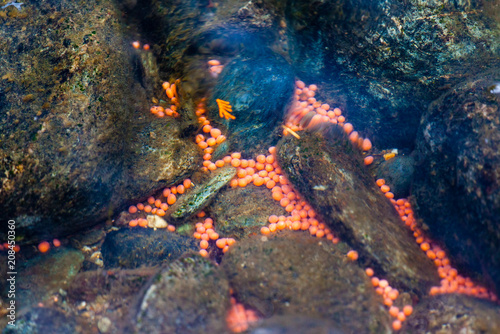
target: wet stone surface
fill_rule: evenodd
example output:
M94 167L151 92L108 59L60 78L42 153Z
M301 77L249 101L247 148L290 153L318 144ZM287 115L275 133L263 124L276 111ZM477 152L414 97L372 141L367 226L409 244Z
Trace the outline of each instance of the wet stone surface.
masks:
M417 170L413 186L417 214L421 216L429 226L431 235L442 241L450 253L453 264L470 275L474 275L498 293L500 289L500 154L500 118L499 113L500 99L497 95L489 94L489 88L496 77L492 73L477 77L474 81L463 83L434 102L422 119L417 142L417 150L423 159Z
M210 177L205 179L202 183L195 186L193 190L183 195L172 207L172 218L182 218L189 217L205 208L213 199L221 188L225 186L236 174L236 169L229 166L227 166L216 170L210 174Z
M14 16L0 16L1 49L0 62L2 73L0 88L2 95L0 126L0 220L15 219L18 238L28 243L74 233L103 221L109 217L110 211L123 209L130 199L145 197L154 189L174 182L192 168L196 154L194 142L179 139L179 133L173 130L175 122L159 123L147 111L153 86L157 86L157 74L150 78L141 68L120 20L121 14L112 2L30 1L22 6L21 14ZM4 227L0 231L0 240L6 240Z
M135 331L146 333L227 333L225 319L226 311L229 306L229 284L223 273L212 263L198 255L183 257L165 267L156 276L146 290L144 296L140 298L138 312L134 315Z
M231 151L244 151L251 154L266 150L270 146L274 146L279 139L279 131L275 131L283 122L286 106L291 102L294 86L294 74L291 67L284 58L271 52L264 45L262 52L259 56L245 58L244 56L238 57L227 64L219 77L208 105L210 111L209 116L224 125L227 130L227 135ZM235 119L220 120L216 99L227 101L231 104Z
M47 298L61 289L65 289L70 281L78 272L81 268L85 257L79 251L69 248L62 247L47 254L39 254L35 257L23 263L18 268L18 274L16 282L17 289L16 293L18 310L23 307L27 307Z
M497 305L487 301L477 299L462 295L453 294L430 297L426 297L420 301L414 309L413 315L407 319L400 333L413 333L417 334L430 333L496 333L500 332L500 310Z
M163 263L169 263L173 261L189 250L197 251L197 242L192 238L181 236L163 229L156 231L150 228L123 228L122 230L110 232L107 236L102 246L102 253L105 268L126 268L128 269L149 266L159 265Z
M77 324L74 318L66 316L63 312L50 308L36 307L31 309L24 315L17 319L15 327L8 326L2 333L4 334L37 333L75 333L77 328Z
M279 202L272 199L269 189L262 187L256 187L250 184L246 187L228 188L217 196L210 208L210 214L216 222L217 230L224 236L239 239L254 233L260 233L260 228L268 224L268 219L270 215L284 215L288 213L280 206Z
M351 144L342 130L333 125L329 125L319 131L301 133L301 139L290 136L284 138L277 147L277 159L285 174L297 190L311 205L327 225L353 248L357 250L362 258L378 272L382 271L395 287L412 290L422 295L427 293L431 285L436 284L439 280L433 265L422 252L390 203L379 190L363 163L361 155Z
M259 323L257 327L250 331L250 334L280 334L284 333L301 334L342 334L349 333L338 329L337 325L332 321L295 315L296 316L274 316Z
M334 322L338 328L348 332L365 331L369 328L372 333L385 332L389 326L389 319L362 268L346 259L331 242L315 239L304 233L284 231L278 236L253 236L236 243L224 257L221 266L226 273L239 301L256 310L265 317L284 315L290 316L297 315L330 320Z
M290 1L285 14L289 53L296 71L303 80L325 83L329 91L334 92L329 98L340 103L354 125L373 139L375 145L390 147L412 147L420 119L429 104L446 90L467 78L471 78L486 68L496 68L500 65L499 46L498 11L494 1L477 2L461 1L422 1L418 0L398 1L388 0L368 3L348 0L315 2L301 0Z
M399 155L395 157L383 162L378 166L377 166L375 174L377 179L384 179L391 189L391 192L394 193L396 199L403 198L407 198L410 194L411 187L414 174L416 166L415 165L415 161L413 157L409 155Z

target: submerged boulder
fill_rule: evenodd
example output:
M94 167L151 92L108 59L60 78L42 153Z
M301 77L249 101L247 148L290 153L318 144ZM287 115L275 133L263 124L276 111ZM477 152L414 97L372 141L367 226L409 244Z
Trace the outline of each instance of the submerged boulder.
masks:
M135 328L137 332L158 333L224 333L228 332L225 321L226 311L229 307L229 284L223 273L214 264L198 255L183 257L163 268L153 279L147 287L139 302L139 307L134 316Z
M107 219L116 211L125 207L132 199L143 198L152 191L176 181L188 172L197 152L193 143L179 138L178 121L167 121L156 119L146 111L158 76L148 76L140 64L139 52L134 52L124 34L119 9L111 2L88 1L82 4L69 1L36 1L22 6L17 16L1 16L0 34L5 37L0 40L2 76L0 85L0 220L12 219L16 221L16 238L27 243L75 233ZM0 240L7 240L4 228L0 232Z
M439 279L432 263L421 250L411 235L411 231L405 227L396 211L386 197L381 193L367 169L363 164L361 154L349 141L342 128L332 124L328 124L317 131L301 132L301 139L290 136L283 138L277 148L277 159L284 173L296 189L315 210L321 218L336 234L360 253L360 257L384 276L395 286L416 291L421 294L426 294L430 286L437 283Z
M417 212L425 221L429 228L430 233L448 249L454 265L480 280L498 293L500 289L500 154L498 148L500 144L500 97L489 92L495 78L495 73L481 76L457 86L434 102L422 118L417 140L417 150L422 158L419 166L416 170L413 187L413 193Z
M222 260L221 267L225 271L239 301L255 310L265 318L280 316L296 316L327 320L325 328L338 328L346 333L357 332L384 333L390 328L390 318L381 306L380 301L363 269L355 262L348 261L345 256L333 243L317 239L304 232L293 232L285 230L277 234L266 236L256 235L239 241L231 247Z

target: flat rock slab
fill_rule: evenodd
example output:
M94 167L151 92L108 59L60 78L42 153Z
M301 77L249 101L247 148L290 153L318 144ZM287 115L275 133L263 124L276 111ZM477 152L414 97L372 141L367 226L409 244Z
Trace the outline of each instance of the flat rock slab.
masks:
M166 267L154 278L139 302L139 308L136 315L134 316L136 331L142 333L224 333L228 332L225 321L226 312L230 305L229 296L229 284L223 272L218 269L214 263L197 255L182 257Z
M432 263L420 249L392 206L380 191L364 166L360 153L354 149L342 130L332 125L322 131L310 132L301 132L301 140L291 136L283 138L277 148L277 159L285 174L298 191L315 209L326 224L346 242L359 252L361 260L367 261L381 277L386 277L393 286L415 291L421 294L426 294L431 285L435 285L440 281Z
M364 333L385 333L390 327L389 316L382 306L380 298L376 293L364 271L357 263L348 261L343 253L329 241L311 237L307 232L294 232L284 230L277 234L267 236L257 235L238 241L223 257L221 267L225 271L239 301L262 314L266 318L272 316L300 316L331 320L338 328L347 333L355 332Z
M215 171L210 173L210 178L203 183L199 185L194 186L193 190L180 197L171 209L172 211L171 218L184 218L189 217L198 212L209 204L213 198L217 195L218 191L230 181L237 173L237 169L230 166L226 166Z
M216 223L217 230L222 236L240 239L253 233L260 233L260 228L268 224L268 219L270 215L285 215L288 213L280 205L278 201L273 200L270 189L263 187L257 187L251 184L244 187L228 188L218 194L210 207L210 215Z

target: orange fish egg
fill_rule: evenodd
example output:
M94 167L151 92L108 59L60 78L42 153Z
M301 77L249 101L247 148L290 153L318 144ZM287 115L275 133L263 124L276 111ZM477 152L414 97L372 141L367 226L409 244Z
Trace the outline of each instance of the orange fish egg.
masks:
M371 149L372 148L372 144L370 140L366 138L365 138L362 143L361 147L363 151L367 151Z
M214 138L216 138L222 134L220 130L216 128L212 128L210 131L210 135Z
M383 193L386 193L390 191L390 187L384 184L384 186L383 184L380 188Z
M393 330L398 331L402 328L402 324L400 320L394 320L392 324L392 326Z
M359 135L357 131L353 131L349 136L349 140L354 144L356 145L358 141L359 137Z
M173 205L176 201L176 196L173 194L169 194L167 198L167 204L169 205Z
M201 249L199 252L199 253L202 257L206 257L208 256L208 252L204 249Z
M216 144L216 139L212 137L210 138L208 138L206 142L208 146L215 146Z
M50 244L46 241L41 242L38 246L38 249L41 253L45 253L46 252L50 249Z
M347 254L347 256L350 260L355 261L358 259L358 252L354 250L350 250Z
M210 125L205 125L204 127L203 125L202 131L206 133L210 133L210 132L212 128Z
M406 316L410 316L411 315L413 311L413 307L410 305L405 305L403 308L403 312Z

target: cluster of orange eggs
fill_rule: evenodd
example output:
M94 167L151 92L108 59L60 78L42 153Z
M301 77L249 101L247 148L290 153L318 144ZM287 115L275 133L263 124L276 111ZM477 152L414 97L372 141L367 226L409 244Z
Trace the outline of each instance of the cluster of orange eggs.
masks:
M141 47L141 43L139 41L136 41L132 42L132 45L134 49L140 49ZM143 50L148 51L150 49L150 45L148 44L144 44L143 46Z
M215 163L211 163L212 154L214 151L214 147L220 144L226 140L226 137L223 135L221 130L210 125L210 121L205 116L206 111L205 104L205 98L198 103L195 113L198 118L198 122L201 124L203 133L198 134L195 138L196 145L202 149L204 154L202 159L204 160L202 169L203 171L212 170L216 169Z
M234 297L231 297L231 307L228 312L226 316L226 322L229 329L234 333L241 333L246 331L249 327L257 322L259 318L256 312L250 309L245 309L244 304L238 303Z
M168 98L170 99L171 103L170 107L166 108L159 106L153 106L150 108L150 112L157 117L161 118L165 116L170 116L177 117L180 115L177 111L179 101L177 93L177 86L179 82L177 79L174 83L165 82L161 85L165 91Z
M232 245L237 241L233 238L220 238L219 234L215 231L214 222L212 218L205 218L203 222L199 222L195 224L196 229L193 235L193 237L200 240L200 253L203 257L207 257L209 253L207 250L211 243L217 247L217 248L222 249L223 253L226 253L231 245ZM203 211L197 214L199 218L203 218L207 214Z
M2 243L4 244L0 243L0 252L3 251L8 251L10 248L8 243L6 242ZM19 252L20 250L20 246L16 244L13 248L13 249L15 252Z
M185 179L181 184L175 185L169 188L168 187L163 190L161 195L157 198L150 196L146 202L130 206L128 210L129 214L136 214L142 212L153 214L162 217L166 215L166 210L177 201L177 195L184 194L184 192L192 186L192 183L190 179ZM129 221L129 226L132 227L138 226L143 227L147 227L148 223L146 219L142 218L136 218ZM166 228L170 231L175 231L175 226L169 224Z
M389 285L388 281L384 279L380 279L374 276L374 271L370 268L366 268L365 272L367 276L371 278L371 284L376 288L376 293L382 296L384 305L389 306L389 314L396 319L393 321L392 326L394 330L399 330L402 326L402 322L406 321L406 317L411 315L413 311L413 307L410 305L405 305L401 310L397 307L392 304L397 299L399 295L399 291L393 288Z
M438 269L438 274L441 279L441 286L431 287L430 294L432 295L448 293L458 293L465 294L481 298L486 298L496 302L497 298L493 293L489 292L486 288L473 283L470 278L459 275L457 269L450 266L450 260L443 249L426 237L423 232L418 226L411 205L407 199L403 199L393 200L394 195L390 191L390 187L386 185L384 179L379 179L375 182L391 201L405 225L411 229L416 241L420 246L421 250L425 252L428 258L433 262Z
M349 137L350 141L357 146L363 151L368 151L372 148L372 144L370 140L366 138L362 138L356 130L355 132L352 123L346 123L346 118L342 115L342 111L338 108L333 108L328 104L320 102L315 98L318 87L314 84L307 86L303 81L297 80L295 86L294 101L288 115L285 129L283 133L287 135L290 129L295 132L309 128L324 122L327 122L341 126ZM367 166L373 162L373 156L365 156L364 162Z
M51 247L50 243L47 241L43 241L37 246L38 250L42 253L46 253ZM52 245L57 248L61 246L61 242L57 239L53 239L52 241Z

